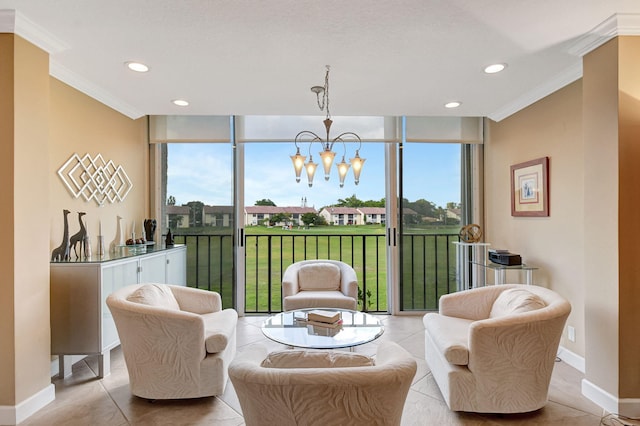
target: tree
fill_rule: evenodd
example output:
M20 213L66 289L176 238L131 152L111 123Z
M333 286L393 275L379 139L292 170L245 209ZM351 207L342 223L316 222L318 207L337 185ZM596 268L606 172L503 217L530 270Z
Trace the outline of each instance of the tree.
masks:
M167 205L175 206L174 205L176 204L176 200L174 196L170 195L167 200Z
M438 212L438 208L435 204L424 199L419 199L414 202L410 202L405 198L403 203L404 207L409 208L413 210L417 213L421 215L426 217L437 218L439 217Z
M446 205L446 207L448 210L459 209L461 208L461 204L460 203L452 202L448 202Z
M309 212L310 213L306 213L302 214L301 219L305 226L308 226L312 224L315 224L317 220L320 216L319 215L315 213Z
M183 220L183 216L181 215L172 214L170 215L169 216L169 228L174 229L179 228L182 224Z
M289 222L291 217L287 214L283 213L278 213L271 215L269 219L269 224L272 226L278 223L284 222L285 223Z
M355 194L345 199L338 199L337 207L360 207L364 205L363 201L358 199Z
M268 199L262 199L257 201L256 201L254 205L257 206L273 206L275 207L276 205L272 200Z
M190 208L189 219L189 227L199 227L203 226L203 211L204 203L200 201L191 201L184 205L191 207Z

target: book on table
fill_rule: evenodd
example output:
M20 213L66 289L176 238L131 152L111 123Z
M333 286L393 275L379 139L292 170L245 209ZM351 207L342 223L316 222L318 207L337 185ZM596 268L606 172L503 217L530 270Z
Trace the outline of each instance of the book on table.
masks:
M306 321L307 326L309 326L327 328L333 329L341 327L343 322L341 318L336 321L331 323L317 321L309 320Z
M339 320L340 320L341 316L339 311L333 311L321 310L312 310L307 313L307 320L312 321L324 323L330 323L328 324L334 323Z
M309 334L317 336L332 337L336 335L341 332L341 327L335 327L337 328L329 327L325 325L321 326L312 325L308 325L307 330Z

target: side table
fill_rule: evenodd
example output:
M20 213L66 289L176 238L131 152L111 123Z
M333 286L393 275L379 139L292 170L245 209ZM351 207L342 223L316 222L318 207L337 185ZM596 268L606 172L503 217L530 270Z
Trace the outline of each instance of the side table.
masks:
M473 262L479 266L494 271L494 285L500 285L505 284L506 280L506 272L510 270L520 271L524 273L525 277L525 282L528 286L533 284L533 272L539 268L525 264L517 265L504 265L498 264L491 262L485 264Z

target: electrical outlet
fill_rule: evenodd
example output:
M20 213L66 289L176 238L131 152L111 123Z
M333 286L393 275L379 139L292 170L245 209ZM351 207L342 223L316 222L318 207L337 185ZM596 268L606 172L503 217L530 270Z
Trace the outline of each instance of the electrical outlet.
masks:
M575 328L571 326L568 326L567 329L568 337L569 341L574 342L575 342Z

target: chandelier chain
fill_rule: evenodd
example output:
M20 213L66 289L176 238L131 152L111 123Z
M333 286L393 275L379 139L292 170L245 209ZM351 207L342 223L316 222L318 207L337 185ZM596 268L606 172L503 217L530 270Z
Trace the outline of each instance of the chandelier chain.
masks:
M329 106L329 78L330 66L326 65L327 70L325 75L325 79L324 86L322 92L323 93L322 98L322 103L320 102L320 98L319 93L316 93L318 106L321 111L324 111L326 106L326 118L330 119L331 117Z

